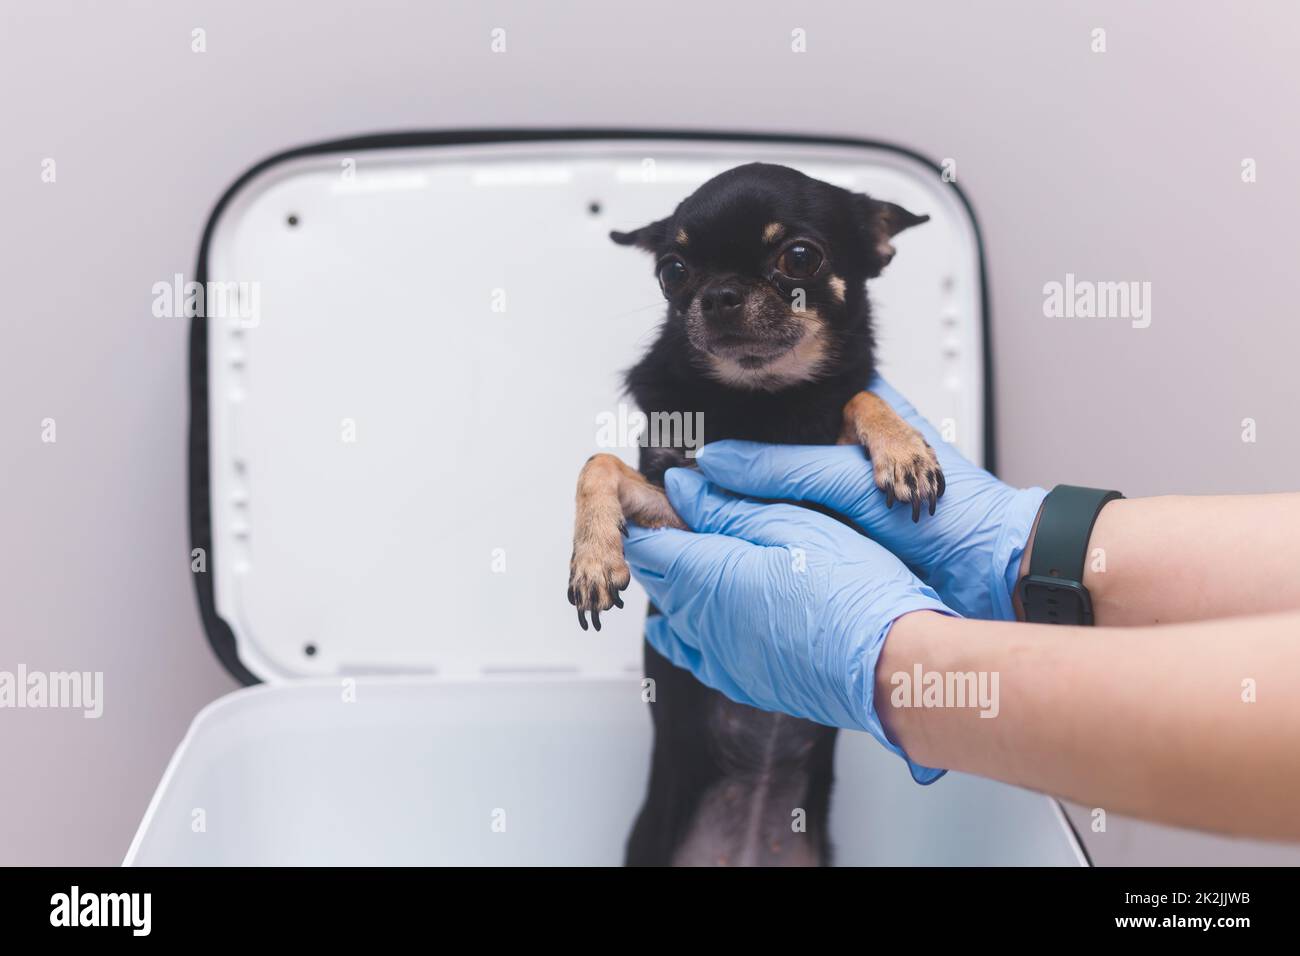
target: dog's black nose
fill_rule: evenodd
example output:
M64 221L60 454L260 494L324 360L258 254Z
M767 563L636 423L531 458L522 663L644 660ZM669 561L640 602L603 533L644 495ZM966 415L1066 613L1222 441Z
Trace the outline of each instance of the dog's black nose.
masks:
M710 288L703 293L700 300L701 310L706 320L728 323L738 320L743 313L743 297L738 289L731 285L724 284Z

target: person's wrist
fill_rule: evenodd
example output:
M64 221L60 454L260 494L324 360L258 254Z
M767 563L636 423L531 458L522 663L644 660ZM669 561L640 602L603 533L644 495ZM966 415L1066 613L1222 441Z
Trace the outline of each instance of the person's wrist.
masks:
M1110 615L1114 577L1106 573L1106 561L1085 560L1083 577L1080 583L1086 588L1093 609L1094 623L1101 624ZM1018 586L1020 580L1029 574L1042 506L1041 500L1021 557L1008 571L1007 579L1013 598L1014 620L1025 621L1025 613ZM1120 498L1107 503L1098 513L1085 546L1085 553L1090 556L1100 549L1104 556L1105 544L1116 521L1122 521L1125 499Z
M1099 511L1088 539L1082 584L1088 591L1093 610L1094 624L1099 625L1113 624L1125 601L1123 575L1117 576L1106 560L1107 551L1120 539L1116 530L1125 526L1135 504L1133 500L1121 498L1109 501ZM1126 563L1121 559L1118 563L1122 568Z
M925 643L941 622L961 619L938 601L901 612L885 629L883 644L876 658L865 730L874 735L886 749L904 759L914 780L922 785L932 783L944 775L946 770L923 765L914 759L909 748L900 743L899 733L905 732L902 723L907 720L908 710L895 706L894 693L902 674L909 680L913 677L913 666L923 658Z
M1030 533L1019 560L1015 562L1008 569L1007 583L1012 596L1014 616L1014 620L1025 621L1025 613L1018 585L1019 581L1028 574L1032 560L1033 548L1037 533L1039 520L1043 511L1041 501L1031 527Z
M1027 570L1032 550L1032 542L1047 490L1037 487L1014 490L1012 501L1003 516L1001 529L994 545L990 571L989 592L992 597L992 620L1023 620L1023 609L1020 605L1017 584Z
M987 484L982 489L967 493L971 497L955 506L963 510L953 525L942 525L936 548L917 562L905 549L891 541L884 542L931 585L947 605L962 616L970 619L1011 621L1017 618L1014 597L1021 561L1047 491L1040 488L1015 489L983 473Z

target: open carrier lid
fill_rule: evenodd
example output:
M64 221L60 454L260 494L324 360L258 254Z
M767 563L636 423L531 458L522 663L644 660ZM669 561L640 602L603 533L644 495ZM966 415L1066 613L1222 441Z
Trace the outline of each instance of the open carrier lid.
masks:
M929 224L898 237L899 256L872 286L880 370L970 458L991 466L985 302L979 235L966 201L932 164L893 146L839 140L620 131L402 134L324 144L276 156L250 171L225 194L206 227L196 279L205 286L205 316L193 322L191 341L191 531L207 565L196 577L206 630L223 664L245 683L360 674L568 674L603 677L640 674L645 595L634 584L600 633L581 631L565 596L576 473L591 453L609 450L636 464L634 407L621 394L621 376L650 342L665 310L646 256L611 243L607 233L661 218L709 176L754 159L781 164L932 216Z

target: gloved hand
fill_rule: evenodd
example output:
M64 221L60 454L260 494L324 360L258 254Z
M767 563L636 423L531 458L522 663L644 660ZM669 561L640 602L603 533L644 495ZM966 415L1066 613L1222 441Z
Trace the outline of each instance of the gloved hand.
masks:
M913 523L907 507L889 509L884 494L876 487L863 449L853 446L784 446L725 440L705 445L697 454L697 466L706 477L727 490L757 497L819 503L855 522L866 534L899 557L952 608L964 616L992 620L1014 620L1012 598L1024 549L1046 491L1040 488L1014 489L965 459L895 390L877 377L869 388L923 434L939 457L947 487L934 515Z
M936 595L884 548L830 517L790 504L762 504L723 493L691 470L669 469L664 482L674 509L697 534L674 529L649 530L630 526L624 549L627 562L661 612L647 621L647 639L667 659L737 702L803 717L829 726L865 730L893 752L907 757L885 734L874 705L875 673L880 653L894 621L912 610L950 612ZM908 763L917 782L928 783L944 773Z

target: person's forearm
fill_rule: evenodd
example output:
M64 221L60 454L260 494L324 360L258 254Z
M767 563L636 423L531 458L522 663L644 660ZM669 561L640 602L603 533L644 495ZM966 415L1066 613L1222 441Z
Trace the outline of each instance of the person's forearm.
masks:
M1300 613L1139 629L1090 628L970 621L919 611L900 618L890 631L876 673L876 708L890 737L920 764L969 772L1053 794L1093 807L1172 824L1261 837L1300 839L1300 694ZM995 688L996 717L980 717L981 707L900 706L918 699L897 692L915 677L917 664L926 675L984 674L985 688Z
M1089 542L1083 582L1091 595L1096 623L1101 626L1124 626L1207 620L1223 617L1300 609L1300 521L1300 493L1246 496L1162 497L1110 501L1100 512ZM1027 573L1033 545L1032 537L1021 564L1021 574ZM1023 616L1017 597L1017 613Z

